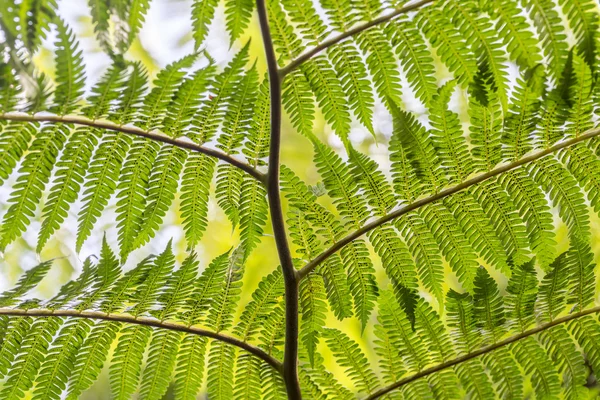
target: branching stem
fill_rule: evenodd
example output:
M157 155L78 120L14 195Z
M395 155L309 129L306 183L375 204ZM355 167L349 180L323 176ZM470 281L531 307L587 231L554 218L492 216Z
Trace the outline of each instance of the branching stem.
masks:
M91 319L110 321L134 324L175 331L207 337L227 343L245 350L266 362L279 372L282 368L282 363L260 348L234 337L208 330L178 323L162 321L153 318L139 317L123 314L112 314L95 311L63 310L39 309L22 309L0 308L0 315L27 317L67 317Z
M434 0L422 0L415 3L404 6L370 21L357 26L347 31L324 41L318 45L306 51L280 70L281 77L286 75L317 54L349 37L356 35L368 29L380 24L387 22L400 15L419 8L433 1Z
M374 229L388 222L398 218L414 210L437 201L494 177L534 161L565 148L572 146L595 137L600 136L600 128L596 128L588 131L574 138L559 142L548 148L540 151L534 152L516 161L498 167L488 172L478 175L459 184L448 188L428 197L420 199L376 220L369 223L341 239L303 267L298 273L301 279L342 248L361 236Z
M150 132L134 126L123 126L109 121L101 120L94 120L78 116L38 115L32 115L21 113L5 113L0 115L0 120L18 121L25 122L39 122L62 123L85 126L139 136L185 149L205 154L209 156L214 157L232 165L246 172L264 184L266 183L266 175L247 164L242 161L236 159L225 153L218 150L205 147L192 142L173 138L160 133Z
M600 307L595 307L590 309L585 310L558 318L550 322L525 331L488 346L482 348L473 352L453 359L424 370L400 380L373 393L363 400L374 400L400 387L432 374L480 356L516 342L556 326L591 314L595 314L600 312Z
M269 26L266 5L264 0L257 0L257 9L267 64L270 90L270 143L267 178L267 194L272 227L283 275L285 290L286 322L283 368L283 376L289 400L298 400L302 399L298 375L299 294L299 279L294 266L287 238L280 194L280 158L281 136L281 116L282 112L281 99L281 90L282 78L278 66Z

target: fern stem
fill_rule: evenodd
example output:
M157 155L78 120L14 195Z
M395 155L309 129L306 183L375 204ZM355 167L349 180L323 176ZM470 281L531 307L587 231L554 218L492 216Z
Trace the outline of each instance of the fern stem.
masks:
M421 1L396 9L388 14L381 16L363 24L361 24L338 35L324 41L318 45L308 50L284 67L280 69L280 75L283 77L317 54L347 38L355 35L374 26L387 22L398 16L419 8L433 1L434 0L421 0Z
M600 313L600 306L574 313L566 315L550 322L522 332L516 335L507 338L492 345L487 346L475 351L423 370L382 388L366 397L364 400L374 400L392 391L393 390L427 376L448 368L462 363L491 352L498 349L516 342L554 327L585 316L592 314Z
M299 296L299 278L293 262L286 233L280 194L280 158L281 136L281 116L282 112L281 97L281 87L283 76L280 72L271 36L265 0L256 0L257 9L268 71L270 95L270 142L267 179L267 194L272 227L284 279L285 293L285 321L286 325L283 367L283 376L289 400L298 400L302 399L298 373Z
M245 342L237 338L223 334L200 328L177 323L161 321L153 318L143 317L137 317L129 315L119 314L111 314L95 311L63 310L41 309L24 309L0 308L0 315L12 316L31 317L68 317L89 319L110 321L141 325L180 332L207 337L227 343L245 350L264 361L280 373L282 369L282 363L260 348Z
M388 222L404 215L423 206L430 204L501 174L527 164L536 160L565 148L572 146L600 135L600 128L596 128L587 131L579 136L557 143L552 146L540 151L534 152L529 155L511 163L505 164L485 173L478 175L459 184L448 188L428 197L418 200L365 225L361 228L355 231L341 239L304 266L298 273L301 279L338 251L356 239L370 231Z
M65 123L102 129L143 137L185 149L205 154L214 157L232 165L244 171L255 178L262 183L266 184L266 175L257 170L251 166L218 150L205 147L192 142L179 139L175 139L159 133L150 132L134 126L124 126L108 121L92 120L84 117L76 116L40 115L32 115L20 113L5 113L0 115L0 120L18 121L25 122L38 122Z

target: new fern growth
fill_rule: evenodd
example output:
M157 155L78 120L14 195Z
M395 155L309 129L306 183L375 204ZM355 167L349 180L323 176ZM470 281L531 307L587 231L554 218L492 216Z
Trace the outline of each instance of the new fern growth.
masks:
M0 183L8 194L0 209L0 252L8 255L21 251L14 243L37 226L35 250L40 255L59 242L57 236L75 217L73 246L79 253L97 232L105 214L115 211L97 255L84 259L79 275L47 298L35 298L55 267L52 259L37 264L0 296L0 399L79 399L107 369L113 399L161 399L170 391L176 399L193 400L205 390L209 399L456 399L591 398L597 395L600 372L600 305L596 286L597 224L600 211L600 8L596 0L483 0L479 1L275 0L194 0L190 10L194 51L151 75L130 49L138 38L152 1L89 1L96 40L111 61L97 79L85 78L86 56L54 0L0 2ZM235 234L231 248L207 263L202 244L214 233L212 203L220 208ZM232 57L216 60L203 48L218 21L224 21ZM179 243L158 243L162 227L172 214L182 229L185 253ZM39 71L37 53L54 37L54 71L51 78ZM305 145L296 151L313 165L306 172L287 159L288 141ZM270 243L277 251L279 266L254 262ZM248 38L263 45L264 56L257 57ZM260 283L247 294L248 276ZM132 253L141 261L129 269Z

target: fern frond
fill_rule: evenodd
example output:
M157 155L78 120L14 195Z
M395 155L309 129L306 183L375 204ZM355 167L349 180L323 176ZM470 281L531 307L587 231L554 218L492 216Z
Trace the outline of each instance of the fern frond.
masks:
M183 336L182 332L177 332L165 330L154 330L152 336L148 349L148 355L141 381L141 386L139 396L142 399L150 399L157 400L162 398L166 392L170 383L172 374L174 369L179 346Z
M192 19L193 33L195 44L195 50L199 49L202 45L208 33L208 29L215 13L215 9L219 3L218 0L195 0L192 6Z
M575 399L584 397L588 392L585 387L587 370L583 356L578 350L574 341L564 326L558 326L543 332L540 336L540 341L544 346L557 367L558 372L563 374L563 386L565 386L565 398L570 399Z
M207 226L208 202L210 185L214 172L216 162L214 158L198 153L193 153L188 156L183 172L181 187L181 216L182 214L186 240L189 248L194 248L200 241Z
M188 335L182 340L177 357L174 382L174 390L176 398L184 400L194 400L201 388L203 380L206 347L208 342L205 337Z
M3 293L0 297L0 306L5 307L13 305L20 298L38 285L38 284L46 275L52 265L52 261L47 261L39 264L26 272L13 287L12 289Z
M507 50L513 59L523 68L532 68L541 61L541 56L538 49L537 42L525 18L522 14L518 3L498 0L490 1L489 13L498 18L495 25L498 35L507 46Z
M212 343L208 358L207 385L207 393L210 398L219 399L229 399L233 397L234 371L234 366L236 359L235 348L224 343L216 341Z
M570 238L576 235L585 240L590 236L589 218L584 196L577 188L577 182L573 176L553 158L545 158L531 164L529 168L530 174L549 196L554 206L558 208L559 214L568 226Z
M104 136L104 139L92 157L86 177L85 189L83 193L83 206L78 216L78 227L76 249L79 251L92 230L95 223L108 203L110 196L115 192L120 171L127 152L132 141L131 136L120 133L111 133ZM134 111L139 102L146 88L147 82L147 77L146 73L139 64L134 64L127 78L128 86L124 89L123 94L118 103L118 111L110 116L114 119L123 124L131 122Z
M26 228L34 214L45 187L49 180L51 172L57 157L64 144L69 133L68 127L60 123L42 128L37 135L24 159L19 171L20 174L11 197L8 201L11 205L5 215L0 230L0 247L2 251L20 235Z
M568 50L565 33L563 32L561 19L554 7L554 2L547 0L522 0L521 4L525 7L534 23L535 27L540 38L542 47L549 60L550 70L557 79L563 70L567 57Z
M448 19L443 16L440 10L433 8L429 8L421 11L417 15L417 24L435 49L437 54L448 68L454 75L459 83L463 85L473 82L477 69L476 63L473 55L469 52L467 47L461 39L461 35Z
M551 361L547 356L544 350L538 342L532 337L528 337L511 347L512 352L527 374L531 376L531 381L536 393L536 397L545 397L549 398L556 397L560 391L560 384L558 375Z
M82 57L82 53L79 49L73 33L60 19L57 23L56 62L56 87L54 91L54 106L49 110L59 115L64 115L69 113L76 109L76 104L83 93L84 83L84 67Z
M573 310L581 310L594 301L594 286L595 278L594 271L593 254L589 245L585 239L579 236L573 236L571 239L571 246L568 251L565 259L569 273L569 291L567 299L568 304L573 304Z
M126 258L130 252L147 240L146 235L151 237L150 233L141 235L140 243L135 242L141 229L143 219L153 217L144 214L147 206L150 213L155 209L158 214L149 229L156 229L166 211L165 204L168 207L176 189L177 177L181 167L183 151L170 146L166 147L166 157L175 163L167 168L168 159L163 163L157 163L158 177L152 174L153 165L159 154L159 143L146 138L135 138L123 166L117 194L117 217L122 258ZM154 129L160 127L171 98L175 90L184 77L182 68L189 67L194 60L194 56L188 56L167 66L156 78L156 85L146 97L141 107L139 118L143 129ZM147 193L150 188L156 193ZM169 169L175 168L175 175ZM161 173L167 175L161 180ZM150 201L152 194L156 200ZM179 153L179 159L175 154Z
M0 183L3 183L11 174L18 164L19 160L23 157L39 125L26 123L2 123L0 126Z
M476 1L454 1L446 3L444 9L459 30L465 37L466 43L480 60L479 62L487 64L491 76L493 77L496 93L502 105L503 110L507 110L508 98L507 92L508 88L508 74L504 63L506 60L500 39L493 30L492 24L485 14L478 9L478 5Z
M316 203L316 197L302 181L287 167L281 166L282 188L293 210L297 210L303 213L308 221L315 227L317 233L324 237L328 243L334 243L344 232L342 226L328 210ZM324 280L330 306L337 318L342 319L352 315L351 302L351 295L340 255L334 255L328 259L324 265L318 269ZM319 251L316 246L312 252Z
M476 321L474 317L474 309L472 299L468 293L460 294L450 289L447 296L446 303L448 314L448 323L458 349L462 353L468 353L475 348L479 347L481 342L480 338L476 329ZM486 373L480 360L474 359L457 365L457 373L465 388L472 397L483 399L494 397L494 392L489 378Z
M506 289L507 294L505 298L506 313L510 328L515 331L525 331L534 321L534 309L538 288L534 268L534 259L522 265L513 267L513 272Z
M39 369L43 362L53 338L56 333L62 324L62 320L56 319L38 319L33 322L24 336L19 351L15 357L11 367L8 373L6 382L0 394L4 399L19 399L32 387Z
M389 24L386 28L394 46L396 53L406 72L406 76L417 96L427 106L437 91L437 85L433 60L423 37L413 21L405 17L398 18L398 23Z
M100 135L99 130L81 127L75 130L66 143L62 158L57 162L54 182L49 191L48 200L42 211L43 219L42 227L39 233L37 251L40 252L54 232L60 227L67 215L69 205L76 200L92 155L93 150L96 146ZM92 90L91 102L89 106L84 109L84 113L91 119L105 118L111 104L118 96L124 85L121 67L115 63L105 74L100 81Z
M508 193L513 200L516 207L521 217L525 223L531 249L536 256L541 265L545 267L553 260L555 248L555 236L552 223L552 217L545 197L543 193L530 176L521 170L516 170L508 173L500 178L500 184Z
M76 357L79 350L92 325L91 320L79 320L73 319L65 322L57 337L53 341L47 353L36 378L36 385L32 396L48 399L60 399L62 393L66 388L70 374L73 370Z
M363 63L360 55L355 45L349 42L343 42L329 49L329 55L332 63L336 71L340 76L340 81L343 91L347 96L348 103L353 112L361 123L372 133L374 132L372 122L374 99L367 71Z
M323 279L319 274L313 272L303 280L300 286L300 301L302 313L302 323L300 331L301 333L301 339L308 353L310 363L313 367L315 365L314 356L325 322L327 312L327 308L325 300L325 291Z
M321 109L326 121L330 124L337 135L345 142L350 130L350 115L346 105L346 101L342 85L330 64L329 60L323 56L319 56L302 65L301 70L303 71Z
M232 95L236 86L241 78L244 68L248 61L248 55L249 41L233 58L222 72L215 76L214 80L209 87L209 96L208 100L203 102L199 111L192 120L192 124L187 135L194 141L201 144L211 140L215 134L225 115L227 107L232 101Z
M323 331L323 335L329 347L338 361L339 365L346 368L346 372L350 378L361 392L371 393L378 385L377 379L374 373L368 368L368 361L356 343L342 332L335 329L329 328Z
M248 26L254 9L254 2L250 0L228 0L225 4L226 23L227 29L230 34L230 44L234 44L232 43L241 36ZM196 41L198 47L202 40ZM210 19L205 17L207 22ZM206 17L211 14L206 13ZM207 8L207 5L203 6ZM203 23L199 21L200 24Z
M241 230L240 235L243 244L246 258L259 243L264 232L264 227L266 224L268 212L268 208L266 196L267 194L263 185L255 179L248 176L244 176L242 181L240 207L239 206L240 220L240 226Z
M567 18L570 26L575 34L579 50L589 65L593 66L598 53L596 34L598 27L598 14L596 6L593 2L582 0L566 1L562 0L558 2L561 5L563 13Z

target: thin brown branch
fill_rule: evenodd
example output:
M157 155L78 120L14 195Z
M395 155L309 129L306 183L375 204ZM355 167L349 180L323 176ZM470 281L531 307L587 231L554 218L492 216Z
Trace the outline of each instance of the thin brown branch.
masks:
M400 15L419 8L435 0L422 0L415 3L404 6L373 20L357 26L345 32L326 40L302 54L280 70L281 76L285 76L303 63L322 51L334 45L347 38L355 35L377 25L387 22Z
M600 307L595 307L580 312L567 315L521 333L513 336L489 346L484 347L478 350L437 365L414 374L383 388L373 393L363 400L374 400L400 387L432 374L480 356L516 342L523 339L564 323L592 314L600 313Z
M96 311L62 310L38 309L22 309L0 308L0 315L28 317L69 317L111 321L141 325L180 332L207 337L227 343L245 350L266 362L279 372L283 371L281 362L270 355L260 348L250 344L231 336L200 328L172 322L161 321L153 318L141 317L136 317L124 314L109 314Z
M300 277L303 278L329 257L357 238L376 228L423 206L430 204L501 174L529 163L560 150L590 139L600 135L600 129L596 128L588 131L577 137L557 143L546 149L532 153L514 162L500 166L488 172L478 175L459 184L443 190L431 196L420 199L376 220L369 223L341 239L303 267L299 272Z
M283 373L288 399L293 400L298 400L302 398L298 375L298 344L299 322L299 279L293 263L286 232L280 194L280 159L282 110L281 99L281 86L283 78L279 71L269 25L265 0L256 0L259 21L268 71L270 102L270 143L267 178L267 194L272 228L284 279L286 314L286 325L284 351Z
M92 120L84 117L76 116L40 115L32 115L21 113L5 113L0 115L0 120L18 121L27 122L39 122L62 123L85 126L139 136L185 149L205 154L209 156L214 157L232 165L246 172L264 184L266 180L265 175L251 166L221 151L205 147L194 143L179 139L172 138L160 133L150 132L134 126L122 126L109 121L101 120Z

